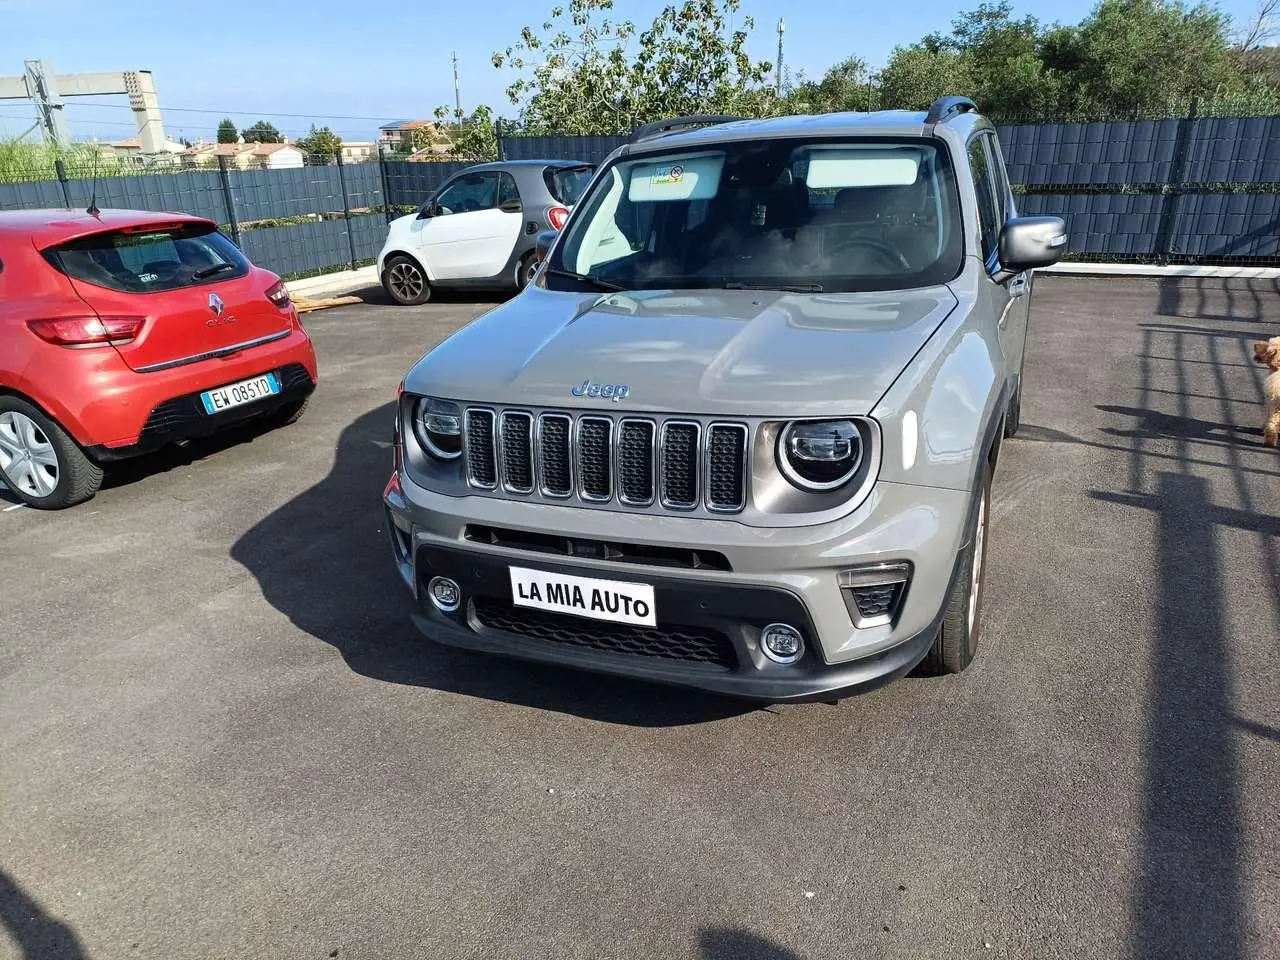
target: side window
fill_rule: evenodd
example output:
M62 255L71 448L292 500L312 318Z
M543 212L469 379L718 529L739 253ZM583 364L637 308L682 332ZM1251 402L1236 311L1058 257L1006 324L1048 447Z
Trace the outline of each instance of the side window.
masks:
M521 198L519 192L516 182L510 173L503 172L499 174L500 179L498 199L498 205L500 206L511 201L519 202Z
M442 215L446 215L490 209L497 205L498 177L496 173L481 173L466 175L454 181L443 190L436 200Z
M1001 222L996 201L995 187L984 136L978 136L969 142L968 154L976 191L981 231L982 253L984 260L989 260L996 250Z
M993 181L997 198L997 206L1001 227L1013 214L1009 182L998 139L995 135L990 135L983 138L987 143L990 167L993 174Z

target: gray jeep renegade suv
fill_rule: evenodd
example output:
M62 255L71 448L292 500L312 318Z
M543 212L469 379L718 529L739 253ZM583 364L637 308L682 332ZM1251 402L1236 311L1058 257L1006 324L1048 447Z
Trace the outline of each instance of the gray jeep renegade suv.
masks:
M834 691L884 682L921 664L933 672L961 671L974 657L979 632L992 475L1002 439L1017 430L1032 269L1058 260L1067 240L1061 219L1017 217L994 128L966 98L946 97L929 111L792 117L746 121L701 116L645 126L602 165L528 289L435 346L407 375L399 401L395 471L385 493L395 561L419 606L414 620L426 636L445 644L767 700L830 698Z

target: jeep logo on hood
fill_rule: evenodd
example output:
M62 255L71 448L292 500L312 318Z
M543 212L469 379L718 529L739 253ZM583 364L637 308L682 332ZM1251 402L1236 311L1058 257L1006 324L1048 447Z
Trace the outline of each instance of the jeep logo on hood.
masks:
M581 397L609 399L616 403L625 399L629 393L629 386L620 384L601 384L592 382L588 379L583 381L583 383L570 389L573 397Z

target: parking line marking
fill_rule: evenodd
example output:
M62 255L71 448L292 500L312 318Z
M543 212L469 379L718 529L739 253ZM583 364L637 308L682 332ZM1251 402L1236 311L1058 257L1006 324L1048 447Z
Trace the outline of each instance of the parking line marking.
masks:
M23 508L27 504L19 503L4 508L2 512L11 512Z

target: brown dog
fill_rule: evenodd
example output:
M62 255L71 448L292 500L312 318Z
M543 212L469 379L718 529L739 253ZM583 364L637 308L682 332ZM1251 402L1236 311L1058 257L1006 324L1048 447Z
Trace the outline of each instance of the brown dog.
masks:
M1269 368L1272 372L1265 382L1267 401L1267 418L1264 428L1264 443L1273 447L1280 447L1280 336L1263 341L1254 342L1255 361Z

